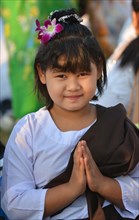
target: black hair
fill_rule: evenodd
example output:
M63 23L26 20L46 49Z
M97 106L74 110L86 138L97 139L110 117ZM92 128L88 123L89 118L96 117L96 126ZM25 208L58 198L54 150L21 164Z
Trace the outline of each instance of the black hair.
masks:
M56 18L56 21L62 25L64 29L63 31L57 34L45 45L41 44L37 53L34 64L35 76L35 84L37 92L43 96L46 100L46 104L47 108L52 108L53 102L50 97L47 90L46 85L43 85L40 80L37 69L38 63L44 73L49 68L57 68L62 71L67 72L77 73L77 71L91 71L91 61L96 65L98 71L102 71L101 77L97 81L97 94L91 99L95 100L98 96L102 94L103 88L107 81L106 68L106 63L104 55L97 41L88 28L80 23L76 16L70 16L77 13L75 9L69 9L67 10L63 10L55 11L50 17L51 20ZM64 64L60 65L58 61L61 56L64 56L65 60ZM66 15L71 15L63 21L58 22L58 19Z
M139 12L139 0L132 0L132 7L135 12Z
M129 64L131 64L133 68L135 74L136 74L138 69L139 69L139 36L137 37L133 40L130 43L127 47L123 52L121 56L120 66L123 67Z

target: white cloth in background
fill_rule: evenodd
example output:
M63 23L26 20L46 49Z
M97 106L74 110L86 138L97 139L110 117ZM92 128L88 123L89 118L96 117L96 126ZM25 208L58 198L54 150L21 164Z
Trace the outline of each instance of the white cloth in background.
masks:
M115 104L121 103L123 104L127 111L127 109L129 104L132 88L134 81L134 71L131 65L124 67L123 68L119 67L119 62L121 61L112 60L110 59L107 64L108 79L108 83L106 87L104 88L104 92L101 97L99 97L98 101L93 101L93 103L102 105L107 107L117 105Z
M0 101L2 101L6 99L10 99L12 98L11 91L11 87L9 77L9 58L7 49L5 39L4 32L3 21L1 17L0 19L0 31L1 35L0 42Z
M19 220L39 220L43 219L45 196L47 196L47 189L43 189L43 186L56 176L64 171L67 165L72 150L79 140L91 125L89 127L76 131L71 131L63 132L58 129L53 120L49 112L45 108L41 108L38 112L29 114L21 119L14 128L7 144L5 153L3 170L2 191L2 207L4 211L10 219ZM135 218L139 213L138 207L139 199L139 163L134 170L127 176L123 176L116 178L120 185L122 190L123 200L126 210L124 211L117 209L120 214L124 217ZM59 214L50 218L50 217L45 218L46 220L63 219L68 220L85 218L88 216L87 205L85 195L82 195L63 211ZM105 201L104 206L108 205L109 201Z

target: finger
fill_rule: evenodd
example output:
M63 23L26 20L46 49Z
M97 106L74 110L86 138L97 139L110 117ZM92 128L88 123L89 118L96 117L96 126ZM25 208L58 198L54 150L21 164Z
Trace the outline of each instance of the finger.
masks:
M79 142L77 145L77 146L75 150L74 155L78 155L82 153L81 147L81 143Z
M91 164L88 158L86 156L84 159L85 168L87 171L91 170Z
M90 156L92 157L91 153L86 142L87 141L83 141L83 142L85 149Z
M80 157L80 161L79 159L80 163L80 168L84 170L84 165L85 167L84 162L84 161L83 157Z
M79 142L74 153L74 163L78 163L79 165L79 161L82 156L83 158L82 148L81 147L81 143Z
M81 141L82 147L83 157L86 157L90 159L88 160L92 160L92 156L90 151L87 145L86 141Z
M88 158L89 157L89 160L91 160L93 166L97 167L97 165L88 147L86 141L82 140L84 141L81 142L83 151L83 156ZM88 155L88 157L86 156Z
M80 168L79 166L80 171L83 176L86 176L85 165L83 157L81 157L80 160Z

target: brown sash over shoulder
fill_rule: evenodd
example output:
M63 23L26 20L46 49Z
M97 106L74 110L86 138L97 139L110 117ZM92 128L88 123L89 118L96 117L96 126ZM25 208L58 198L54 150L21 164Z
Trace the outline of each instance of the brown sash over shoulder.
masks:
M115 177L128 174L136 165L139 161L139 131L136 127L126 116L126 112L122 104L119 104L114 107L105 108L105 107L96 104L97 110L97 122L89 128L87 132L82 136L81 140L85 140L88 146L95 161L103 175L114 178ZM73 156L74 150L70 157L69 162L64 172L62 173L47 184L44 188L51 188L53 187L69 181L71 175L73 164ZM97 209L98 205L98 197L97 193L91 192L88 187L86 190L86 194L88 206L89 219L92 219L94 214Z

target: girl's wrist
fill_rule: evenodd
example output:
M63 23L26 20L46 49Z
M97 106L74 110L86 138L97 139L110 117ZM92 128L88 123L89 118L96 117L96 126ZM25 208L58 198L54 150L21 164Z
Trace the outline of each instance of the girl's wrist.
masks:
M81 189L80 188L78 184L77 187L75 183L72 183L72 181L70 181L66 184L68 184L69 190L71 190L71 192L73 196L75 199L81 195L82 193L83 195L83 190Z
M96 192L101 195L103 195L108 187L109 185L110 178L105 176L102 176L100 180L99 179L99 184L97 184L95 192Z

